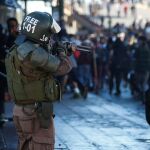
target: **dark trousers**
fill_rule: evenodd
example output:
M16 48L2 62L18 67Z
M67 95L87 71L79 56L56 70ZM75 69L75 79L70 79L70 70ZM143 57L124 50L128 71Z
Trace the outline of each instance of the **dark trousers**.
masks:
M0 115L4 113L4 100L5 88L2 86L0 86Z
M111 71L109 81L109 91L111 95L114 85L114 81L115 79L116 89L116 93L119 94L120 94L120 85L122 76L122 72L121 69L111 69Z
M0 77L0 115L4 113L4 100L5 98L4 99L6 88L7 90L7 83L6 78Z

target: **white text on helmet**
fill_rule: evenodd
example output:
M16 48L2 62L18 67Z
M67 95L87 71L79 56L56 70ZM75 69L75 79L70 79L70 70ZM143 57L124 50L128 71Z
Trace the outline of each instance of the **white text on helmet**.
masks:
M38 19L33 18L30 16L26 16L26 19L25 17L24 22L27 22L31 24L36 26L39 21Z
M34 33L35 31L35 27L36 27L38 22L40 21L36 19L29 16L28 16L24 19L23 26L22 26L24 31L25 30L28 32Z
M47 38L44 34L40 40L43 41L43 42L48 40L48 36Z

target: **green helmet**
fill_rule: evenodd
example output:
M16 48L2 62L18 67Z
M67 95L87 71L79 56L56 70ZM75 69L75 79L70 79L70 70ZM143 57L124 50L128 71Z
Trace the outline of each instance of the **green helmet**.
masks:
M27 15L24 19L21 25L21 33L26 36L26 38L34 41L38 43L47 44L49 40L51 35L55 33L58 33L61 29L60 27L54 19L50 14L45 12L40 12L36 11Z

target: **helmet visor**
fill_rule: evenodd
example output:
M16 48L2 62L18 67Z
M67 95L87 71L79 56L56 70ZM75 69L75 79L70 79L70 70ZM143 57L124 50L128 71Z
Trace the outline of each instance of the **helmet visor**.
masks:
M56 23L55 19L53 19L53 22L51 26L51 29L53 33L59 33L61 29L57 22Z

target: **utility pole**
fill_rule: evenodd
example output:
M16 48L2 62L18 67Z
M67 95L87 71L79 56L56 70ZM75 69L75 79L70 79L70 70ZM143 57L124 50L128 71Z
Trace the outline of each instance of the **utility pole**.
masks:
M27 0L16 0L19 1L23 1L24 3L24 8L25 6L24 11L25 15L24 13L25 17L27 13Z
M58 0L59 10L59 20L62 21L63 20L64 12L64 0Z
M61 27L61 31L59 33L59 38L61 41L62 37L66 36L66 33L64 21L64 0L57 0L58 7L59 17L59 24Z
M24 0L25 10L25 17L27 14L27 0Z

